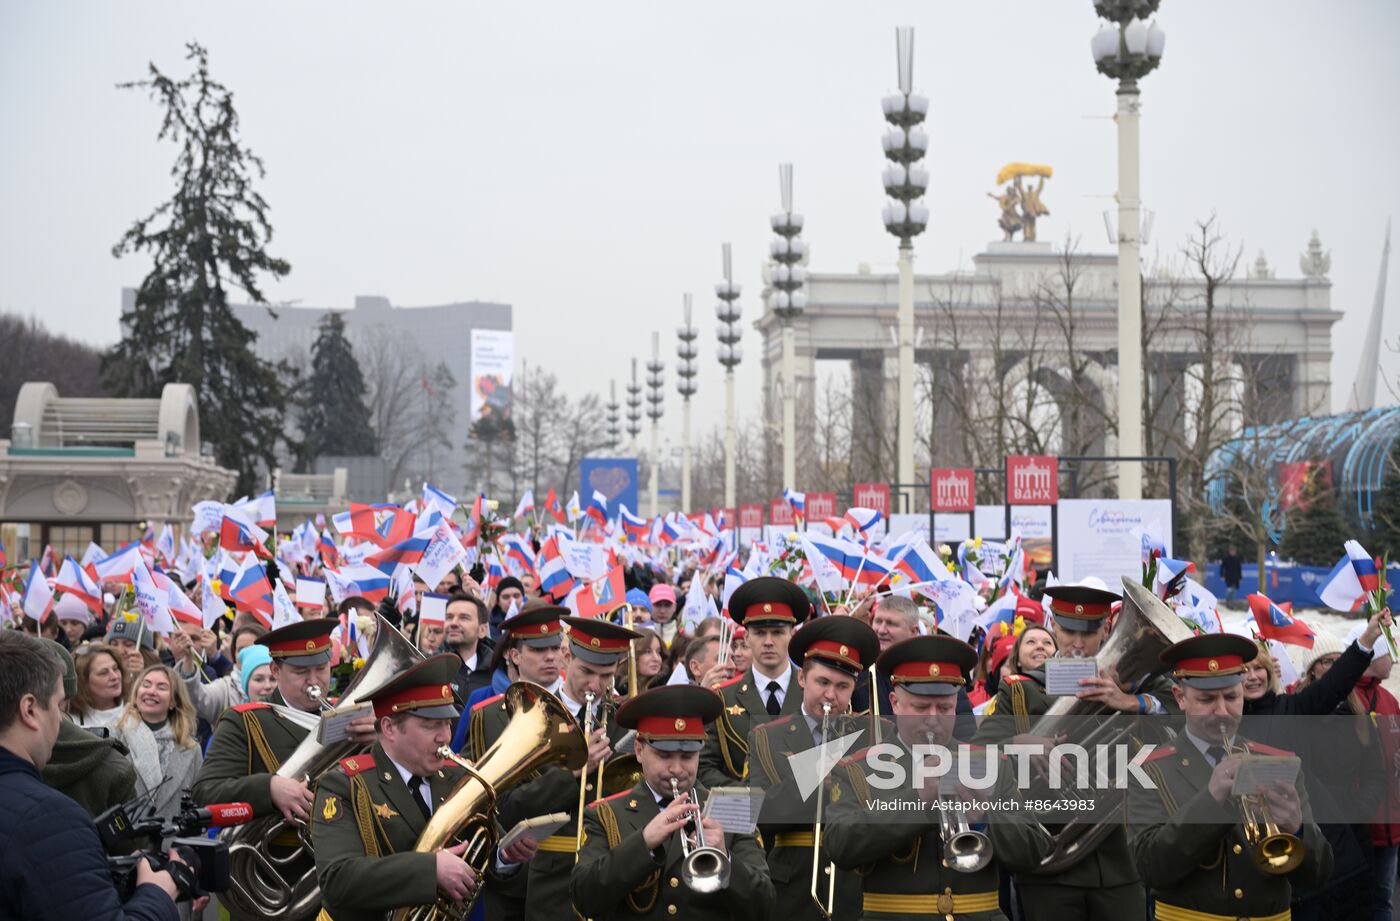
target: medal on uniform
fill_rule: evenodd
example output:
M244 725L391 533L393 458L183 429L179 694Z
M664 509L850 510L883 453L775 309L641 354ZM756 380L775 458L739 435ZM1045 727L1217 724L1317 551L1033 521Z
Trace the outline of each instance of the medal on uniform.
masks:
M381 819L389 819L401 815L391 808L387 802L382 804L376 804L374 810L377 816Z

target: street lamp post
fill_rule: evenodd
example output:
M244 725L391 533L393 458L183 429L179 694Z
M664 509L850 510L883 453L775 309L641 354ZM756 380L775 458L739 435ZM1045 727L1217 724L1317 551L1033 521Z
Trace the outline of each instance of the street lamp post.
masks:
M698 329L692 325L692 296L686 293L683 300L684 325L677 328L677 389L682 397L682 489L681 506L684 513L689 514L691 510L691 463L692 455L691 432L691 398L697 391L696 377L698 373L696 359L698 355Z
M634 357L631 361L631 381L626 385L627 393L627 426L626 430L632 442L632 449L634 454L639 452L640 448L638 441L641 430L642 408L642 387L638 379L638 361Z
M801 265L805 252L804 241L799 238L804 224L802 216L793 212L793 171L791 163L779 164L781 204L782 212L771 216L770 225L776 235L770 243L770 256L774 263L770 272L770 285L773 289L768 298L769 307L782 322L783 434L783 486L787 489L796 489L795 456L795 333L791 324L805 309L807 299L802 290L806 280L806 269Z
M659 514L659 421L663 413L664 387L664 365L659 356L659 333L652 332L652 359L646 364L647 376L647 416L651 420L650 483L650 516L654 517Z
M899 93L883 97L882 104L885 119L890 125L882 139L885 155L892 163L883 172L883 183L886 193L892 200L885 205L882 216L886 230L899 239L897 324L898 408L896 456L898 482L905 497L903 511L912 511L912 496L906 492L914 481L914 307L912 239L927 227L929 212L920 200L929 186L929 173L917 166L928 150L928 135L917 127L925 120L929 107L928 98L912 93L913 27L897 27L897 64Z
M1158 66L1165 44L1165 34L1155 25L1143 21L1157 10L1161 0L1094 0L1095 13L1114 24L1101 29L1091 40L1091 49L1098 71L1118 81L1116 117L1118 146L1118 455L1125 457L1141 456L1144 450L1142 409L1143 373L1140 261L1141 247L1141 209L1139 179L1139 80ZM1142 493L1142 471L1139 462L1118 462L1118 498L1140 500Z
M739 324L743 308L737 303L742 288L732 280L732 264L731 245L725 242L722 246L722 256L724 280L714 287L719 301L715 308L718 321L717 337L719 341L718 358L725 371L725 438L724 503L726 508L736 508L736 458L737 422L735 414L735 369L742 360L741 331Z
M617 451L621 443L621 424L620 405L617 400L616 379L611 379L610 384L610 398L605 407L608 429L608 445L610 450Z

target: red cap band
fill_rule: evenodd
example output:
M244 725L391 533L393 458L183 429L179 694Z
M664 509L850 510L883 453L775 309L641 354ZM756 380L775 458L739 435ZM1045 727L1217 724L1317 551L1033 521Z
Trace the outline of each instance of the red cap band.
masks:
M955 663L919 661L911 661L899 664L892 671L892 682L897 683L923 683L936 682L964 684L965 679L959 666Z
M864 667L859 656L859 648L830 640L820 640L811 644L805 653L804 659L813 657L830 660L841 663L858 670Z
M570 641L579 646L600 653L614 653L618 654L626 652L631 642L628 637L602 636L592 635L576 625L571 625L570 636Z
M796 618L790 606L781 602L763 602L751 604L745 609L744 616L745 623L754 623L764 621L780 621L790 623L796 623Z
M1240 655L1228 654L1215 656L1187 658L1180 660L1176 663L1173 674L1178 677L1201 677L1236 674L1244 671L1244 660Z
M637 725L638 737L649 740L704 740L706 736L704 722L700 717L647 716L639 719Z
M412 687L374 701L374 710L376 719L425 707L433 707L454 704L452 688L447 683L422 686Z
M1052 598L1050 605L1052 612L1069 617L1078 617L1086 619L1098 619L1110 615L1112 608L1112 603L1078 603Z
M329 652L331 646L329 634L324 636L310 639L284 639L262 644L268 648L271 658L275 659L293 656L308 656Z

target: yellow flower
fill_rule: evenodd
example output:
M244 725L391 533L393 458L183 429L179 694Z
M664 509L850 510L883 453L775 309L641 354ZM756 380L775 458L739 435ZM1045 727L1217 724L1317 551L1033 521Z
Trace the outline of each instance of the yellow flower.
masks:
M797 532L790 532L787 536L787 540L790 542L796 542L799 538Z
M975 538L970 542L973 550L980 549L984 538L980 537L981 536Z
M365 661L363 658L357 657L353 659L352 664L353 667L356 671L364 667Z

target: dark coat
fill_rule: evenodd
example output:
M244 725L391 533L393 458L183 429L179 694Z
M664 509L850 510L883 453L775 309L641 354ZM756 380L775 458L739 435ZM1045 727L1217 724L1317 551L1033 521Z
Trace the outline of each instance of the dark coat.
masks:
M94 818L114 805L131 800L135 795L136 772L123 743L114 738L101 738L64 718L52 755L42 772L45 783L79 803Z
M1352 642L1322 678L1295 693L1287 694L1267 693L1256 701L1245 700L1244 713L1246 717L1269 716L1323 716L1333 713L1355 687L1372 660L1372 654L1362 650L1357 642ZM1287 740L1270 741L1267 731L1261 732L1259 727L1250 725L1251 738L1259 742L1291 750L1297 747L1286 744ZM1266 728L1271 721L1259 721Z
M90 818L74 800L45 785L35 766L0 747L0 853L6 856L0 864L0 917L32 921L80 919L87 921L118 921L125 918L147 921L178 921L177 907L162 890L151 884L138 887L132 898L123 905L112 882L98 834Z

